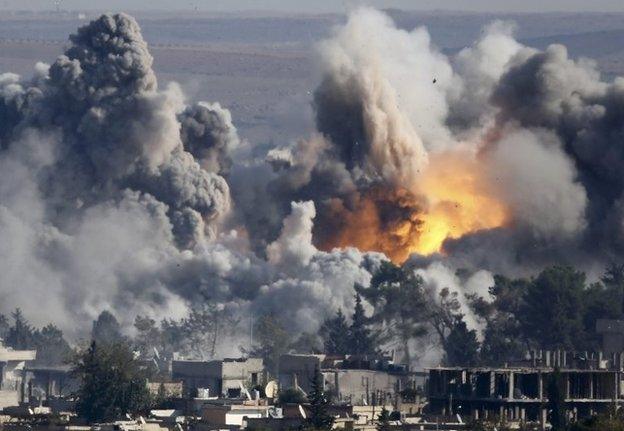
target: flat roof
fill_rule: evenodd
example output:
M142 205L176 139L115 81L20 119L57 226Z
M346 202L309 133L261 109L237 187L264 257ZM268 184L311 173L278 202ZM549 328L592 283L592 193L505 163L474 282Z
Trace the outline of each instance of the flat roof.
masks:
M553 367L433 367L425 369L428 371L460 371L483 372L520 372L527 373L548 372L552 372L556 369ZM599 373L613 373L618 372L621 370L603 369L590 369L568 368L560 368L558 372L565 373L573 372L578 373L584 372Z

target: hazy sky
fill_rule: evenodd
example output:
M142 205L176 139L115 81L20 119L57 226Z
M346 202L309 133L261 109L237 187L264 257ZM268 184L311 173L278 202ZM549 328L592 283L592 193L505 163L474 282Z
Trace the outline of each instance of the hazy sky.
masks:
M63 9L131 10L144 9L198 9L204 11L217 11L222 12L246 10L272 10L290 12L328 12L343 11L351 6L363 3L383 8L391 7L407 9L433 10L438 9L477 11L541 12L546 11L624 11L624 0L618 0L507 0L347 0L157 0L109 0L105 1L83 0L60 0ZM53 9L55 4L54 0L0 0L0 9Z

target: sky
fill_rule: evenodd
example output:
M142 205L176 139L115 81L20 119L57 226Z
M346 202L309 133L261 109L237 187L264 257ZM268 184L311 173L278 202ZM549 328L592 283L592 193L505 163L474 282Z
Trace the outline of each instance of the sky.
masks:
M167 10L196 9L205 11L224 12L263 10L315 13L324 12L340 12L362 3L382 8L395 8L421 10L460 10L480 12L538 12L561 11L585 11L624 12L624 0L552 0L548 1L540 0L507 1L495 0L317 0L313 1L305 0L107 0L106 2L89 0L58 0L63 9L102 10L122 9L131 10L163 9ZM42 10L55 8L55 0L0 0L0 9Z

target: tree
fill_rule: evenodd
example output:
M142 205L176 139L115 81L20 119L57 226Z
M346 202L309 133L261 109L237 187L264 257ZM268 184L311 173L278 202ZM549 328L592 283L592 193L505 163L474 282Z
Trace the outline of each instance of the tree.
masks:
M5 341L6 341L8 335L10 330L10 324L8 319L4 314L0 314L0 340Z
M99 344L110 344L120 342L124 340L124 338L121 332L121 327L114 315L108 311L105 310L100 313L98 317L93 323L91 337L92 340Z
M412 271L387 261L382 263L378 271L373 275L370 287L366 289L360 287L356 289L374 306L374 312L371 321L381 326L385 332L383 338L388 341L392 341L398 344L403 352L405 362L409 364L414 359L409 345L415 339L421 338L427 334L427 303L424 293L423 280Z
M461 316L457 316L456 320L448 336L446 341L444 361L445 365L450 366L476 366L479 360L479 344L475 330L468 330L465 322Z
M321 337L323 337L324 353L334 355L345 355L350 353L349 350L350 341L349 336L349 326L341 309L338 309L335 317L325 320L320 330Z
M184 352L188 343L186 340L186 335L183 323L170 319L163 319L160 324L160 333L161 337L159 354L172 359L174 352Z
M13 325L9 330L5 345L17 350L23 350L32 349L34 346L34 331L32 327L25 318L20 308L16 308L12 315L13 321L14 321Z
M162 334L160 328L156 325L156 321L146 316L137 316L135 319L134 324L137 334L134 339L134 345L143 359L151 358L154 353L154 349L159 350L162 344Z
M332 428L335 418L328 413L328 407L330 403L324 392L323 376L317 366L311 381L311 388L308 395L309 407L309 415L305 422L308 427L318 430L329 430Z
M620 316L624 315L624 264L618 264L612 261L607 267L605 273L601 278L602 283L607 287L615 291L619 297L619 312Z
M555 368L554 372L551 375L547 386L548 406L549 415L548 416L552 431L566 431L566 426L565 391L563 384L563 379L558 368Z
M524 299L530 282L522 278L513 280L497 274L494 278L494 284L489 290L490 295L494 298L491 302L480 298L473 298L471 306L475 312L485 323L484 337L480 352L481 361L486 364L493 365L500 365L511 360L522 356L527 347L527 341L517 317L524 305Z
M448 338L455 326L458 318L461 318L461 305L459 301L457 292L451 292L449 288L445 287L440 290L437 300L431 301L427 315L427 320L437 335L441 346L446 353L454 348L449 342Z
M367 326L368 322L364 310L360 294L358 292L355 297L355 307L351 325L348 332L349 336L349 353L359 355L376 354L375 341L370 331Z
M306 397L304 393L300 389L294 388L289 388L279 392L278 399L278 405L291 404L302 404L306 402Z
M609 284L597 283L593 283L583 292L582 303L582 320L584 329L583 333L579 333L575 341L576 347L585 350L601 350L600 339L595 334L597 319L618 319L622 318L621 287Z
M55 366L67 363L72 357L73 351L66 339L64 337L63 333L59 328L52 324L48 324L40 330L36 330L33 335L34 345L37 351L36 359L36 363L42 365Z
M376 429L379 431L389 431L390 429L390 413L386 408L384 405L377 419L377 425Z
M185 353L192 357L203 360L215 357L218 344L220 337L228 334L237 326L238 322L227 310L211 303L204 303L192 308L187 318L183 319L180 323L184 336L186 342L184 346Z
M77 402L76 407L77 413L91 423L98 422L112 421L123 417L127 414L138 414L149 408L151 399L147 385L147 374L134 357L132 352L127 344L122 342L115 342L101 345L93 341L88 349L77 356L74 361L73 374L80 380L80 387L77 394Z
M254 326L254 343L249 352L243 352L255 356L262 357L266 366L267 370L275 376L278 372L279 357L288 352L292 343L292 339L290 334L277 316L273 314L268 314L259 318Z
M542 271L529 285L525 296L524 305L517 317L524 333L536 347L547 349L564 349L571 350L584 347L582 343L587 337L584 331L583 322L583 299L585 287L585 275L567 266L553 266Z
M316 334L309 332L304 332L291 344L290 348L294 351L298 353L315 354L323 353L324 352L322 339Z

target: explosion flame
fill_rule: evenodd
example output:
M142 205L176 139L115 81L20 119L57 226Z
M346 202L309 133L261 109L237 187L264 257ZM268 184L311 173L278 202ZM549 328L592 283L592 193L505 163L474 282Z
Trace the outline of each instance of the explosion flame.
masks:
M319 245L325 251L337 247L353 246L361 250L383 252L396 263L402 263L413 253L428 255L435 253L444 253L444 242L448 239L455 239L476 231L504 226L510 221L510 212L506 205L498 199L484 176L481 164L472 155L461 152L448 152L432 156L427 167L420 176L417 186L413 189L376 187L367 192L352 211L334 202L331 206L330 218L342 220L336 234Z

